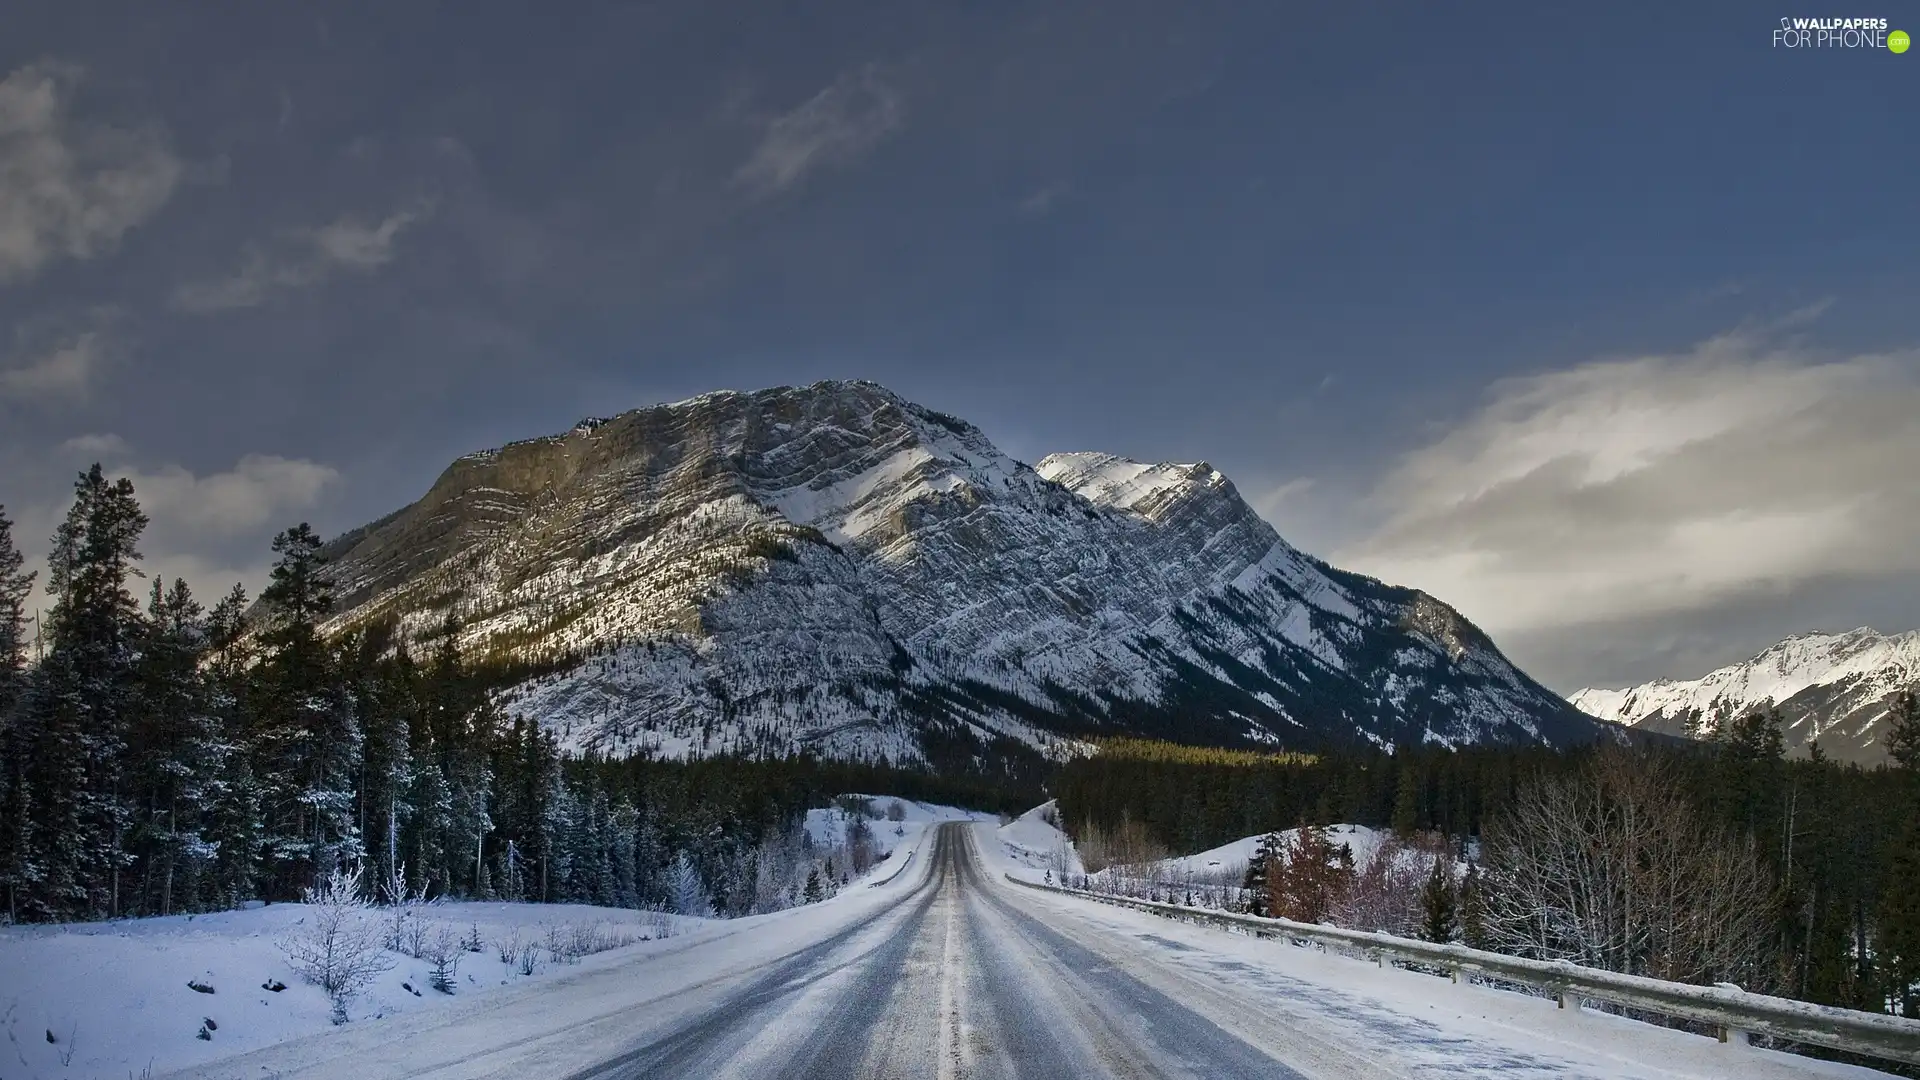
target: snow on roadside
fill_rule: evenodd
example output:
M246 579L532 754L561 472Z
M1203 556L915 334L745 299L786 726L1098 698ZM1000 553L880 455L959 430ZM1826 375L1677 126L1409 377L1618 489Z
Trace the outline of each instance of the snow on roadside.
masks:
M1026 812L997 830L997 836L1008 857L1021 869L1035 871L1021 876L1039 880L1048 871L1055 875L1084 873L1084 869L1072 841L1058 826L1057 802L1050 800Z
M301 928L313 909L289 903L236 911L110 922L0 927L0 1026L10 1041L0 1052L0 1078L112 1078L187 1068L331 1028L329 1001L321 990L300 980L277 945ZM448 925L464 939L477 931L484 950L462 953L452 996L431 989L429 962L388 951L395 965L348 1005L352 1025L424 1013L462 999L628 962L667 947L661 941L743 923L585 905L442 901L419 909L426 922ZM992 820L991 815L883 796L866 796L879 819L868 819L877 855L903 849L903 858L879 861L861 880L878 885L901 874L927 825L938 821ZM548 929L597 929L604 942L629 942L571 963L557 961L540 946L532 976L498 956L501 941L542 946ZM838 806L809 811L806 828L815 844L843 843L853 817ZM887 809L898 800L900 820L888 820ZM387 913L374 909L367 918L383 922ZM863 887L842 895L871 893Z
M1450 980L1314 947L1187 923L1079 897L1012 888L1010 897L1029 910L1046 912L1049 927L1102 954L1113 966L1176 998L1194 989L1231 994L1287 1019L1310 1037L1344 1036L1341 1042L1368 1047L1379 1074L1431 1076L1576 1076L1626 1080L1717 1080L1734 1075L1749 1080L1885 1080L1886 1072L1755 1047L1724 1045L1714 1039L1590 1009L1560 1010L1552 998ZM976 836L990 873L1034 881L1039 875L1003 843L996 857L982 826Z
M32 1077L118 1077L197 1064L332 1026L326 994L297 977L276 943L299 932L313 911L305 904L277 904L253 909L172 917L0 929L0 1018L10 1042L0 1075L15 1077L15 1061ZM462 953L452 996L430 989L430 963L390 951L394 965L348 1005L353 1023L427 1010L459 997L546 978L606 961L607 952L571 963L556 962L544 947L538 949L534 975L499 960L499 942L541 945L549 928L597 927L605 940L632 942L611 954L625 954L692 929L709 920L579 904L433 903L418 910L427 923L448 925L464 938L477 931L484 951ZM381 922L385 913L375 910L366 917Z

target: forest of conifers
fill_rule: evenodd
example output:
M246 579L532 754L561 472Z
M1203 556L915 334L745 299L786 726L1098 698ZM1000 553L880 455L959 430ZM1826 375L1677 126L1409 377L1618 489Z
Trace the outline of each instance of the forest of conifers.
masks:
M0 883L8 921L57 921L215 910L250 900L293 900L332 866L358 862L380 881L402 867L411 887L440 895L665 907L696 878L702 906L732 916L795 900L768 895L767 853L800 846L804 813L847 792L871 792L988 810L1020 811L1053 794L1069 831L1143 834L1162 852L1194 852L1269 830L1343 822L1434 838L1470 861L1518 949L1655 974L1736 977L1747 986L1820 1002L1915 1012L1920 956L1920 711L1906 698L1892 724L1893 766L1873 769L1784 755L1776 716L1762 712L1734 720L1713 742L1559 750L1507 747L1334 747L1307 754L1261 754L1118 740L1036 778L992 766L931 771L807 759L611 760L569 758L538 725L497 711L488 691L500 678L461 654L452 625L410 650L386 626L330 638L319 632L332 607L319 536L302 524L275 539L271 581L255 603L238 587L206 608L181 581L140 583L138 542L146 521L130 484L92 470L77 481L72 509L52 540L45 582L34 580L0 512ZM1610 912L1622 888L1631 912L1652 911L1635 892L1668 897L1684 936ZM1556 906L1595 907L1562 925L1535 916ZM1606 889L1579 880L1588 864L1611 866Z
M97 466L78 480L74 505L53 540L36 651L30 658L29 602L37 587L0 511L0 891L0 919L54 921L205 911L253 900L293 900L333 865L363 862L374 881L403 866L409 887L441 895L644 906L667 906L691 863L712 912L733 916L766 907L770 856L801 845L804 813L848 792L875 792L991 810L1019 809L1024 794L956 778L869 764L810 760L608 761L563 757L550 733L493 709L486 691L496 676L469 663L444 630L417 658L380 628L329 639L318 632L332 606L317 534L302 524L275 539L271 581L255 606L238 586L206 609L181 581L154 580L138 599L138 541L146 521L129 482L107 480Z

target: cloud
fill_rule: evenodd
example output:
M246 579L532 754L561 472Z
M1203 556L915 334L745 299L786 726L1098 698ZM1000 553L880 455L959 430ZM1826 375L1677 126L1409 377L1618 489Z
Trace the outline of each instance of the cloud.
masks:
M1920 452L1920 352L1827 359L1775 336L1798 318L1773 327L1723 334L1680 354L1592 362L1573 369L1495 383L1481 409L1442 437L1403 456L1370 496L1382 522L1371 535L1335 554L1335 563L1434 592L1494 631L1546 631L1687 616L1793 595L1816 583L1875 580L1920 572L1920 489L1910 479Z
M157 126L121 127L89 123L72 116L71 101L82 72L77 68L48 61L19 67L0 81L0 283L30 278L56 258L86 259L111 249L124 233L146 220L167 202L182 179L183 164L169 149L164 131Z
M105 360L106 350L105 338L99 330L88 330L64 339L44 350L38 351L25 360L0 370L0 397L37 402L84 399L90 391L93 380Z
M1312 489L1315 483L1311 477L1298 477L1279 484L1252 498L1249 503L1261 517L1270 518L1286 504L1296 501Z
M130 477L142 504L155 523L171 532L207 536L227 536L288 523L282 520L313 506L327 490L340 481L340 474L332 467L306 460L259 454L244 455L230 470L200 476L178 465L169 465L150 470L121 468L114 473Z
M746 162L735 172L734 183L762 197L789 188L820 167L848 164L862 155L904 123L904 103L900 94L882 80L872 66L841 75L835 82L795 109L768 121L761 139Z
M431 214L431 204L421 204L395 213L374 224L348 215L323 226L286 230L272 244L250 248L240 269L228 278L185 284L176 289L171 302L181 310L206 313L260 306L278 292L318 285L340 271L369 273L394 260L399 233Z

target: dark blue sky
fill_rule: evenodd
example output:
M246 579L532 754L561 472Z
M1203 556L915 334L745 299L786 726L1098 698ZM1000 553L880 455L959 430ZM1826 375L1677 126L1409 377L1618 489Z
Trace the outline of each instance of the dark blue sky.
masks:
M73 469L98 456L133 475L154 504L153 562L203 585L259 573L272 530L303 515L336 532L410 501L456 454L704 390L862 376L972 420L1025 460L1066 448L1215 463L1300 547L1451 599L1554 686L1693 673L1814 625L1920 626L1908 477L1915 382L1920 53L1772 48L1779 17L1834 13L1703 4L1586 9L1548 6L1104 4L562 5L535 19L524 5L255 5L214 14L186 5L6 5L0 52L0 497L31 539L49 530ZM1920 4L1856 11L1920 33Z

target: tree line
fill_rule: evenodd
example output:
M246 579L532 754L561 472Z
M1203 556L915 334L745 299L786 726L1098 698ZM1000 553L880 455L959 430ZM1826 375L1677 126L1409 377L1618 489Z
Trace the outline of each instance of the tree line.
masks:
M1313 755L1228 760L1210 752L1167 747L1133 753L1123 744L1064 765L1054 781L1061 819L1079 836L1130 837L1133 850L1197 852L1244 837L1272 833L1235 895L1239 903L1293 916L1387 919L1396 932L1435 934L1502 951L1690 982L1733 981L1751 989L1837 1006L1920 1014L1920 703L1903 694L1892 705L1889 766L1870 768L1830 760L1814 744L1807 759L1786 758L1778 714L1766 709L1731 719L1702 744L1603 745L1563 752L1533 747L1334 746ZM1387 896L1326 839L1322 826L1347 822L1389 831L1401 848L1424 850L1425 861L1377 859L1384 872L1409 864Z
M76 481L73 504L50 543L44 612L30 619L35 582L0 507L0 884L9 921L58 921L218 910L251 900L295 900L339 866L365 865L368 878L435 895L663 907L732 916L820 897L851 872L856 852L815 850L803 827L805 812L851 790L994 808L1011 807L1027 795L952 771L936 776L876 763L825 762L809 758L610 761L570 755L533 720L502 714L489 693L503 675L462 654L456 623L411 646L387 622L332 636L321 631L334 606L320 538L304 523L275 537L270 581L255 602L238 585L207 608L183 581L155 579L137 594L145 516L127 479L109 480L97 465Z

